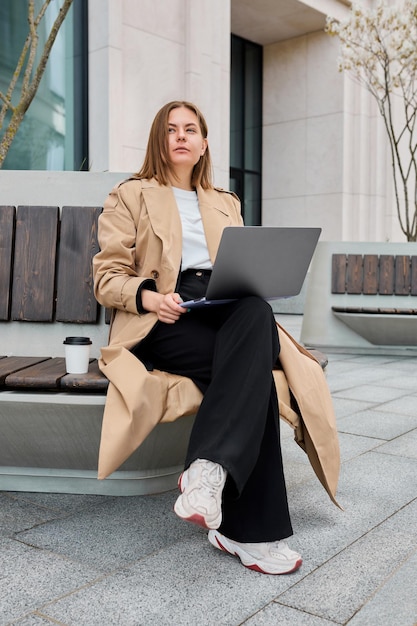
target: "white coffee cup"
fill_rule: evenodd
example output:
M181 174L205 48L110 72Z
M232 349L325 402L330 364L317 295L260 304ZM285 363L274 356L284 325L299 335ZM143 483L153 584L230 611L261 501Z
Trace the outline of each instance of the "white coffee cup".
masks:
M64 341L65 349L66 371L70 374L82 374L88 372L89 364L90 348L92 341L87 337L67 337Z

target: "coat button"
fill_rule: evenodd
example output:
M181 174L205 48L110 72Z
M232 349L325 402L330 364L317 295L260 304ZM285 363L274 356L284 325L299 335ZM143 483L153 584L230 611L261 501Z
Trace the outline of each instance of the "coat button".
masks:
M157 270L153 270L151 273L153 279L155 279L155 280L159 278L159 272Z

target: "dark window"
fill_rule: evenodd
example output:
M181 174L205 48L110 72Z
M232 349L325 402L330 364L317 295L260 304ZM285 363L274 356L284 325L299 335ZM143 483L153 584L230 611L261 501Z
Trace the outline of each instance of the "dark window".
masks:
M231 49L231 98L230 121L230 188L237 193L242 202L242 210L246 225L261 225L261 187L262 165L262 82L263 50L261 46L236 36L232 34Z
M3 166L4 169L49 170L88 170L88 77L87 64L88 54L87 41L88 19L88 3L83 0L74 0L54 43L39 89L24 118L9 150ZM28 31L27 16L27 0L0 0L0 91L5 93L14 71ZM46 39L46 29L52 25L61 5L61 1L50 3L43 20L45 24L38 30L40 39L38 48L40 52ZM35 7L39 10L39 3L35 3ZM11 117L9 112L6 122Z

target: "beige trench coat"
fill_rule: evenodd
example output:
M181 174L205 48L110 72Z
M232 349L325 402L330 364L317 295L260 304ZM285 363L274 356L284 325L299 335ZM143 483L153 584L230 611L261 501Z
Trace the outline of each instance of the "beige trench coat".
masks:
M153 279L160 293L174 292L181 262L182 238L181 221L171 188L161 186L154 180L131 179L115 187L108 196L99 220L99 240L101 251L94 257L93 266L96 299L103 305L115 311L110 331L109 345L102 348L99 364L109 383L103 419L99 458L98 478L105 478L118 468L141 444L157 423L170 421L197 412L202 394L190 379L158 371L149 372L129 350L147 335L158 319L154 313L137 314L136 291L146 280ZM315 359L279 327L281 347L280 360L284 369L273 371L278 393L280 416L293 426L297 443L305 450L318 477L334 502L339 474L340 459L337 434L331 398L322 369ZM197 188L198 199L210 257L214 261L224 226L242 226L239 201L234 195L222 190Z

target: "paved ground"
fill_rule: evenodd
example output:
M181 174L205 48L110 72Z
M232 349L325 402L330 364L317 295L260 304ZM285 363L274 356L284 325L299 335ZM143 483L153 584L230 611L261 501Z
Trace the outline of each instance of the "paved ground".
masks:
M176 491L154 496L124 498L57 494L0 493L0 625L39 626L58 624L72 626L138 626L233 625L326 626L343 623L352 626L413 626L417 624L417 358L329 354L327 373L337 416L343 462L338 497L345 511L335 508L316 479L302 451L294 444L289 428L282 423L283 447L290 505L295 534L289 544L303 554L304 562L299 572L283 577L265 576L243 568L236 559L212 548L204 531L179 521L172 512ZM301 317L284 315L280 321L298 337Z

